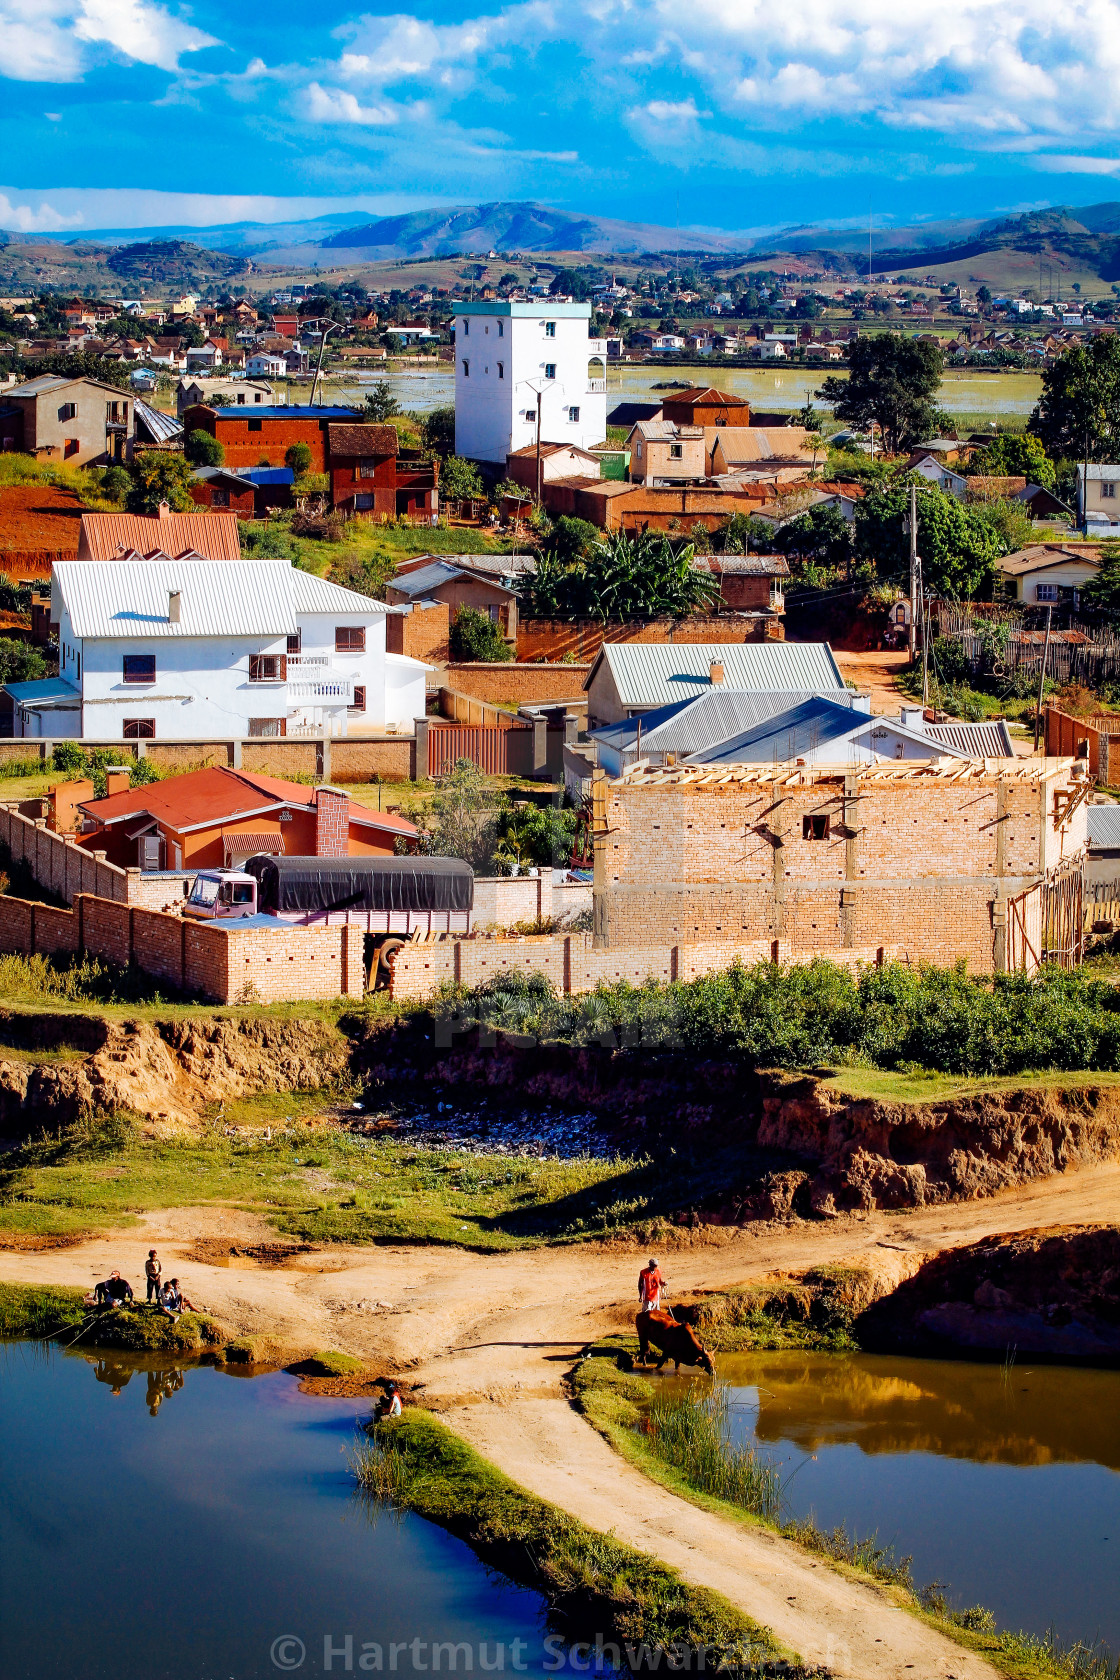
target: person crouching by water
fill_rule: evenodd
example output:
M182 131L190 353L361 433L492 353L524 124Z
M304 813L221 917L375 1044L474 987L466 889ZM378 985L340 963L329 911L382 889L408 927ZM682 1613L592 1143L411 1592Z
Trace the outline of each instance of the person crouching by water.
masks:
M100 1308L117 1308L133 1302L134 1292L127 1280L122 1279L119 1270L113 1270L108 1279L98 1283L95 1288L95 1304Z
M399 1384L395 1381L391 1381L385 1386L385 1391L379 1399L375 1408L375 1421L379 1422L400 1416L402 1412L402 1405Z
M641 1312L655 1312L660 1310L663 1281L656 1258L650 1257L646 1267L639 1273L638 1288Z
M177 1278L173 1278L159 1290L159 1311L174 1321L185 1311L196 1311L192 1303L182 1295Z
M149 1250L149 1255L144 1267L147 1285L147 1292L146 1299L148 1304L154 1303L158 1308L161 1284L162 1265L157 1255L157 1250Z

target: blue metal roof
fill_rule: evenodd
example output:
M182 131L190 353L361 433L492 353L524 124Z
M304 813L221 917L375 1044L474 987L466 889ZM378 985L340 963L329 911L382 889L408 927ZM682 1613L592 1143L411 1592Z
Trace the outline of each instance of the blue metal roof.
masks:
M18 704L23 704L64 701L70 699L77 705L81 698L77 689L61 678L50 678L41 680L6 684L3 690Z
M351 420L362 411L352 406L259 405L218 406L215 411L219 418L245 419L257 420L262 418ZM196 406L207 406L204 402Z
M818 694L738 735L693 753L685 762L693 764L785 762L818 755L826 746L847 744L842 761L876 755L875 736L893 736L925 750L922 757L970 757L948 744L931 742L925 734L893 719L873 716ZM857 743L853 738L865 733L869 739Z
M254 467L237 469L238 476L257 485L293 485L295 477L293 470L287 467Z

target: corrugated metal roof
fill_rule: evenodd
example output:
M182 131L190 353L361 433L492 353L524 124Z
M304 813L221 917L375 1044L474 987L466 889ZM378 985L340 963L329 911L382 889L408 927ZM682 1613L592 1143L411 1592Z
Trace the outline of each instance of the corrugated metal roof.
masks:
M289 567L284 570L289 585L294 611L298 613L381 614L393 613L397 610L383 602L294 567Z
M80 701L79 691L62 678L49 678L35 681L5 684L3 690L17 703L36 703L65 701L70 699L77 705Z
M969 757L946 745L934 744L921 732L893 720L873 717L862 711L857 712L829 697L815 695L752 729L690 755L689 764L785 763L817 754L835 744L838 762L847 760L851 752L844 747L863 731L886 728L892 735L929 749L928 757L953 756ZM874 743L869 740L858 744L863 750L871 751Z
M130 551L145 555L158 551L175 556L193 552L206 559L232 561L240 558L239 521L236 513L209 510L151 516L122 513L83 513L78 554L81 561L108 561Z
M255 468L238 468L238 476L256 485L290 485L294 484L295 474L290 467L255 467Z
M447 583L466 576L457 566L441 560L404 574L399 574L389 581L389 586L399 592L414 598L420 598Z
M143 425L152 439L159 443L169 442L182 435L184 429L175 417L158 410L136 398L134 402L134 420Z
M209 636L277 636L296 633L294 596L286 580L297 575L292 568L271 560L215 562L206 560L150 559L141 564L128 561L71 561L56 563L52 573L52 616L64 605L78 638L176 639ZM169 595L176 590L181 593L180 620L172 622L168 619Z
M704 437L703 427L691 425L681 425L672 421L660 419L639 420L634 428L646 441L698 440Z
M642 754L672 752L684 755L695 753L757 727L817 696L807 691L746 692L713 687L694 699L641 715L640 741ZM639 719L631 719L590 732L590 737L627 752L638 747ZM848 708L856 697L850 691L846 694L829 694L829 698Z
M1109 850L1120 849L1120 804L1089 805L1087 812L1089 850Z
M583 683L588 690L602 662L607 664L623 707L653 708L708 692L712 688L710 668L714 662L724 667L724 688L754 692L797 691L818 694L847 688L828 643L760 643L698 644L639 644L605 643Z
M921 723L916 726L930 739L946 748L960 752L970 757L983 758L1016 757L1006 720L973 723L953 720L943 723Z

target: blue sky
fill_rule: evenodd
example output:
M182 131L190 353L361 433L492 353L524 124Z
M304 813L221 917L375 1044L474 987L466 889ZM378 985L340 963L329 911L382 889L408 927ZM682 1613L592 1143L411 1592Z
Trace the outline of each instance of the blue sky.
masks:
M879 223L1120 198L1120 0L797 0L533 0L364 12L333 3L247 0L0 0L0 225L25 231L297 217L357 205L379 211L515 197L641 221L746 230L813 220L865 222L870 204Z

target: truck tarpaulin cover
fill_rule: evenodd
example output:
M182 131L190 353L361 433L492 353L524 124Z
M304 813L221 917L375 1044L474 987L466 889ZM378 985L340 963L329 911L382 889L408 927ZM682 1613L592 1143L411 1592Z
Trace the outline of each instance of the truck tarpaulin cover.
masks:
M461 860L439 857L363 857L331 858L286 856L256 856L245 861L244 870L257 878L259 910L281 914L294 911L323 912L351 909L378 911L470 911L473 905L474 876L470 866Z

